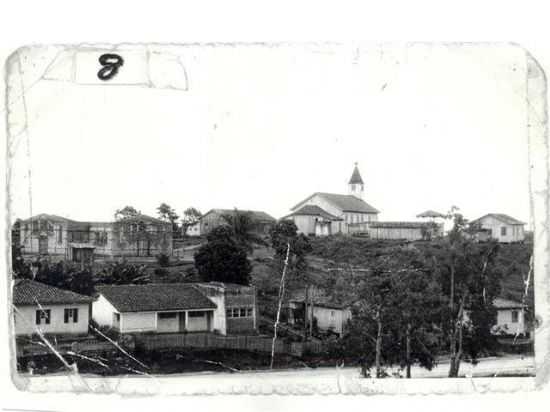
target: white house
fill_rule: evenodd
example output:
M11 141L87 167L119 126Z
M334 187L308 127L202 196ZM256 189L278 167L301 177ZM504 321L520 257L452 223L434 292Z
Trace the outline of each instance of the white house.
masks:
M13 295L15 331L15 335L31 335L40 332L45 334L64 335L86 335L88 331L92 298L84 295L61 289L28 279L17 279L14 284Z
M483 232L489 232L491 237L497 240L498 242L507 243L523 241L525 238L525 231L524 229L525 223L518 220L505 214L497 213L489 213L469 223L473 227L478 227Z
M496 323L492 330L493 333L498 334L516 335L517 334L524 335L529 332L525 322L525 313L526 305L510 300L500 298L496 298L493 302L493 304L497 310L497 318Z
M205 332L214 330L214 313L217 307L215 303L191 284L177 283L167 284L101 286L96 288L98 296L93 305L93 319L101 326L108 326L122 333L151 332L163 333L172 332Z
M308 302L307 309L305 309L305 305L303 299L289 301L288 306L288 318L290 324L295 324L298 319L303 318L305 313L309 323L309 319L315 319L317 327L320 331L329 331L342 336L345 331L347 322L353 317L349 306L327 301L323 301L318 299L314 302Z
M379 211L367 203L363 200L364 184L356 163L353 172L348 184L348 194L339 194L318 192L313 194L300 202L291 208L292 213L284 217L283 219L293 220L297 227L299 232L309 235L328 235L340 233L349 234L349 225L357 223L377 221Z

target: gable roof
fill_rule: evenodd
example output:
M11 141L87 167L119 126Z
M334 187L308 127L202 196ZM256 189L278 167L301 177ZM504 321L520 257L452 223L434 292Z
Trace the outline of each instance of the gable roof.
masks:
M91 297L79 294L71 291L65 290L39 282L28 279L16 279L13 291L13 305L37 305L37 302L42 305L53 304L63 304L88 303L93 300Z
M331 203L336 207L344 212L374 213L379 213L379 211L367 203L363 200L353 195L346 195L329 193L321 192L316 192L307 198L297 204L290 209L293 211L299 207L304 203L310 199L315 196L319 196Z
M24 220L20 220L20 223L27 223L33 221L42 220L46 220L56 222L69 222L73 223L77 221L75 221L61 216L51 214L42 213L31 217Z
M432 210L427 210L421 213L416 216L418 218L443 218L447 217L443 214Z
M318 216L328 220L342 220L342 219L327 212L319 206L315 205L305 205L293 213L292 213L282 218L285 219L292 216L300 215L311 216Z
M488 217L491 217L509 225L525 225L525 223L518 220L508 215L500 213L489 213L481 217L470 222L471 224L475 224L484 219Z
M104 296L119 312L135 312L179 310L202 309L216 309L216 305L191 284L185 283L172 283L170 284L123 285L118 285L100 286L96 287L97 292Z
M261 211L250 210L230 209L211 209L200 218L202 219L207 215L212 213L216 213L222 215L226 214L231 215L235 214L236 211L240 213L244 213L249 214L252 220L262 222L274 222L277 220L265 212Z
M357 163L356 163L351 177L348 184L363 184L363 180L362 179L358 168Z
M495 298L493 301L493 305L498 309L511 309L522 308L526 307L526 305L522 303L502 298Z

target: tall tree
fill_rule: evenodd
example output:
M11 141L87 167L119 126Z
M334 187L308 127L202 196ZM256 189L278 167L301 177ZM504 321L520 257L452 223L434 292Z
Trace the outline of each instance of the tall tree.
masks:
M426 260L440 285L446 308L442 314L442 327L446 334L449 347L450 360L449 377L457 377L462 359L467 352L473 360L486 350L490 350L495 345L496 339L490 333L496 314L492 301L499 295L501 274L494 262L499 245L494 241L483 243L474 242L467 232L467 222L455 207L449 214L453 221L453 227L446 238L431 243L425 252Z
M177 222L179 218L175 211L172 207L165 203L161 203L157 209L157 212L160 219L164 221L172 223L172 229L173 233L178 233L178 226Z
M183 215L181 220L182 224L182 232L185 236L188 228L193 225L200 221L201 216L202 218L202 213L197 209L193 207L188 207L183 213Z
M251 212L241 211L236 209L231 213L224 214L220 217L224 220L225 224L229 226L233 232L236 243L245 249L249 252L252 252L253 245L265 245L266 243L264 239L255 232L255 224L253 216Z
M270 234L271 246L275 252L275 273L281 273L284 267L287 275L288 284L296 288L304 288L305 292L304 305L304 315L303 334L304 340L307 340L308 334L308 312L307 307L309 298L310 280L308 274L308 267L306 257L307 253L311 252L312 248L308 238L304 235L297 232L297 227L293 221L287 220L283 220L276 223L271 229ZM312 323L310 319L309 324L311 329Z
M219 226L211 231L208 235L207 243L200 247L194 257L196 267L200 277L204 282L214 281L234 283L246 285L250 283L251 266L245 249L235 242L232 230L226 226Z
M132 206L126 206L121 209L117 209L115 213L115 221L119 221L130 218L136 218L140 213L139 211Z

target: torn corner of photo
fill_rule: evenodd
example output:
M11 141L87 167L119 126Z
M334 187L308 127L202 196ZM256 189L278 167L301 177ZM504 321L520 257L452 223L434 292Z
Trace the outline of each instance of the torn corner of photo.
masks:
M128 45L109 45L101 46L81 45L79 46L26 46L15 51L7 61L6 68L8 75L18 74L21 78L21 85L25 91L35 83L42 80L64 82L79 85L104 86L133 86L184 91L188 91L188 79L186 70L180 56L150 46ZM109 77L101 77L101 71L111 73L112 66L117 66L114 73Z

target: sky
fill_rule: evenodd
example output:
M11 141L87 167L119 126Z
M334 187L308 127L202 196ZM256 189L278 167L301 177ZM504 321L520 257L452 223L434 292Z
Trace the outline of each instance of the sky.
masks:
M187 87L174 89L42 80L30 86L24 96L28 139L20 141L12 161L12 218L25 218L40 213L51 213L78 220L111 220L116 210L130 204L143 213L153 215L161 201L169 204L180 214L190 205L204 212L214 207L262 210L277 218L287 215L292 206L317 191L347 194L347 184L356 161L365 184L364 200L380 211L379 220L414 220L417 214L428 209L444 212L457 205L469 220L491 212L504 213L529 223L529 210L526 103L525 96L526 63L523 50L513 46L471 45L311 45L232 45L171 47L170 52L180 59L184 71L163 72L164 81L184 82ZM87 75L94 72L90 58L76 68ZM126 64L132 71L130 58Z

